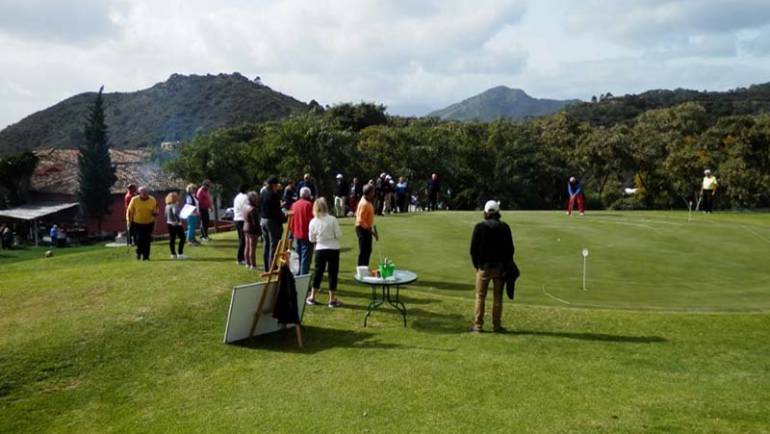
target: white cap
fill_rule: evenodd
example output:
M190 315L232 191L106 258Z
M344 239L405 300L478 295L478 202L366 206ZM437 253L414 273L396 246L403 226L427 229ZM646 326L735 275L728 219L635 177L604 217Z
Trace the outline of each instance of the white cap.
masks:
M343 175L339 173L336 175L337 180L338 179L342 179L343 177Z
M707 175L711 173L710 169L705 169L704 174Z
M486 213L490 213L499 212L500 208L500 202L494 200L491 200L487 201L484 207L484 212Z
M575 182L576 180L577 179L573 176L569 178L569 182Z

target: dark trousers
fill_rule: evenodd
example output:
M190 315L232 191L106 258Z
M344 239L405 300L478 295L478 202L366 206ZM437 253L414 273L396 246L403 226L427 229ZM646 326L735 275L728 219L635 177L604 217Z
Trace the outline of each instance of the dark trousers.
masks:
M359 253L357 265L360 266L369 266L369 262L372 250L372 240L373 236L371 231L357 226L356 229L356 233L358 237Z
M235 226L237 231L238 239L237 262L244 262L244 257L245 245L246 241L243 229L244 225L244 221L235 221Z
M398 208L398 212L400 213L404 213L408 211L406 207L406 195L404 194L397 194L396 197L396 203Z
M432 211L436 211L438 208L438 193L430 193L429 198L429 210Z
M263 256L265 271L269 270L273 256L274 256L277 245L281 238L283 233L283 226L281 222L264 218L262 218L260 223L264 245L263 252Z
M142 224L132 223L132 227L134 228L136 237L135 244L136 242L136 251L137 259L149 260L150 254L150 246L152 239L152 232L154 227L154 223Z
M182 225L175 225L167 224L167 226L169 237L169 246L171 255L182 255L184 250L185 241L185 237L184 230ZM178 241L178 249L175 249L177 239Z
M711 213L713 210L714 199L713 190L703 190L702 197L703 195L703 210L708 213Z
M201 225L200 232L202 238L208 238L208 230L210 221L209 210L208 208L200 208L201 220Z
M321 284L323 275L326 270L328 264L328 269L329 291L336 291L337 287L339 268L339 263L340 251L338 250L324 249L315 251L315 267L313 279L312 288L319 289Z

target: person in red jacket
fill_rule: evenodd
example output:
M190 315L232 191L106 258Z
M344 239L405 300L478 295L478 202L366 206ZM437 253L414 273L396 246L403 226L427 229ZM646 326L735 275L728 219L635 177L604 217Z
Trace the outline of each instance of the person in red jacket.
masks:
M127 210L132 198L137 195L137 188L135 184L131 183L127 185L127 189L126 193L124 197L124 210ZM134 244L135 240L134 232L131 227L130 222L126 228L126 240L127 248Z
M201 226L200 231L202 240L207 241L209 240L208 233L208 228L210 220L210 216L209 211L212 206L211 196L209 192L211 181L205 179L195 195L199 203L199 209L201 220Z
M308 187L302 187L300 190L300 196L299 200L292 204L291 211L293 216L290 230L294 239L295 249L299 255L300 275L309 274L312 255L313 246L309 239L309 226L310 222L313 218L313 203L311 202L312 190Z

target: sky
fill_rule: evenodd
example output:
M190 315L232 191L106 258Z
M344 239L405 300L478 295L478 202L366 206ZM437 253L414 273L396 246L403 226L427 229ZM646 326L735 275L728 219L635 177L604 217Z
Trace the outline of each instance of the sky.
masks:
M314 99L323 104L369 101L385 104L392 115L422 115L499 85L521 88L534 97L589 100L591 96L611 92L614 96L662 88L724 90L770 81L770 0L474 0L183 0L0 0L0 129L68 97L105 86L105 92L131 92L165 81L172 73L191 74L240 73L251 78L258 76L269 87L307 102Z

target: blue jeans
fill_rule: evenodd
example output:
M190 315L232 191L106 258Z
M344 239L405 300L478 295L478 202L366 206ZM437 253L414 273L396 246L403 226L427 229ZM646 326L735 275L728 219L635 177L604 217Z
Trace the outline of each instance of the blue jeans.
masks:
M308 274L310 271L311 260L313 251L313 244L309 240L295 239L294 244L297 252L299 256L299 274L302 275Z
M186 228L187 242L191 242L195 240L195 233L197 228L199 217L194 215L189 215L187 221L187 230Z

